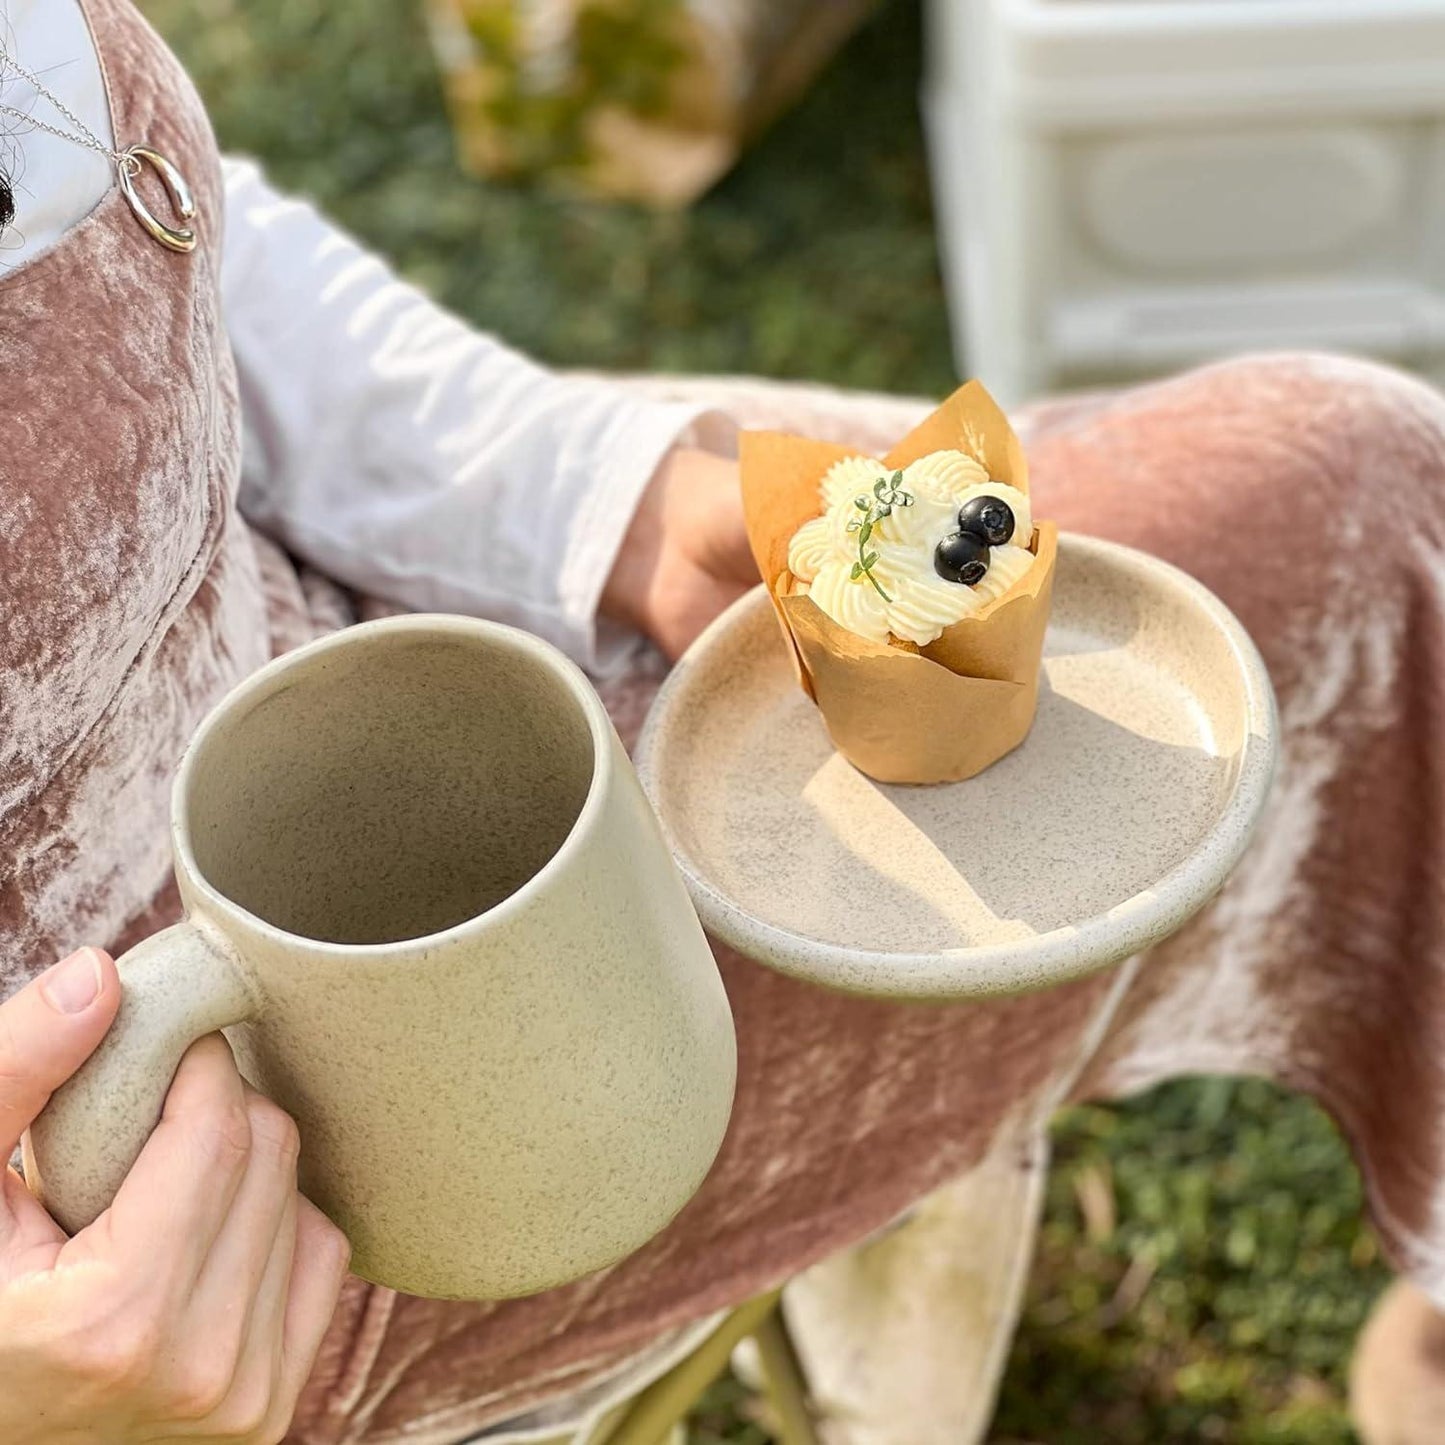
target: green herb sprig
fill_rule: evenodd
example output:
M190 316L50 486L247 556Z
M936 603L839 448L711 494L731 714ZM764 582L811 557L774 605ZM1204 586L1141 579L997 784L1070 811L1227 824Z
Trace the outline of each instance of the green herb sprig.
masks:
M847 523L847 532L857 533L859 558L850 569L851 581L865 576L885 602L891 603L891 599L874 575L872 569L878 560L878 553L867 551L867 545L877 523L892 513L895 507L913 506L914 496L902 488L903 472L894 471L892 478L880 477L874 484L872 499L863 494L854 499L854 506L863 514Z

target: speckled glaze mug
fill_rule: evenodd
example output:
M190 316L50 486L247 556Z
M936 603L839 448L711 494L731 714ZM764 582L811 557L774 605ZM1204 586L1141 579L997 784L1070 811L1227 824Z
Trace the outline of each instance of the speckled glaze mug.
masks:
M296 1117L302 1136L301 1187L352 1239L356 1272L408 1294L493 1299L549 1288L617 1260L647 1240L683 1206L704 1178L727 1129L736 1072L731 1011L701 927L609 717L582 673L546 643L509 628L462 618L414 615L351 628L276 661L239 687L200 727L180 767L172 801L175 867L188 918L131 950L119 963L125 987L120 1015L98 1052L54 1098L31 1132L29 1165L39 1197L66 1228L82 1228L107 1206L153 1128L181 1053L202 1034L224 1027L244 1075Z

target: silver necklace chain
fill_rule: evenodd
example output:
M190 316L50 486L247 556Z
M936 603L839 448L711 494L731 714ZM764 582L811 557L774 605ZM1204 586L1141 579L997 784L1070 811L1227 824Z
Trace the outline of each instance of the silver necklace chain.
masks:
M29 70L0 45L0 77L7 71L28 82L75 130L69 131L37 118L13 104L0 102L0 114L16 117L32 127L105 156L117 167L120 190L136 219L151 237L169 249L187 254L196 248L198 238L196 229L188 225L171 225L156 216L134 184L146 165L161 178L179 222L189 222L197 216L197 205L184 176L164 155L142 142L120 150L106 144Z
M106 145L100 138L30 71L0 46L0 64L30 84L79 134L73 133L39 119L18 107L0 101L0 111L61 139L93 150L109 158L120 168L133 174L140 166L135 157Z

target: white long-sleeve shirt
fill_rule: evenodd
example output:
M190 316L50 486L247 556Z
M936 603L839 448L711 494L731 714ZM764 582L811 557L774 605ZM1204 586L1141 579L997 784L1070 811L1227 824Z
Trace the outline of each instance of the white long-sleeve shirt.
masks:
M414 608L461 612L513 623L551 640L593 671L605 671L624 655L631 639L597 620L598 599L640 495L665 452L700 418L702 408L653 402L602 381L558 376L446 313L304 203L278 195L250 161L226 160L222 298L241 385L244 435L240 507L251 522L339 580ZM59 240L96 205L115 181L113 164L95 152L0 114L0 166L11 179L18 215L0 239L0 281ZM0 48L14 56L107 144L115 144L99 62L78 0L0 0ZM0 62L0 101L69 130L50 103Z

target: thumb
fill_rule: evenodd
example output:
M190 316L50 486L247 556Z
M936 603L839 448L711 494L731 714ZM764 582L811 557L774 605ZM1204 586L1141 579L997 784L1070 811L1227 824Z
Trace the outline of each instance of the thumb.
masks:
M0 1006L0 1165L10 1158L22 1135L44 1107L52 1092L69 1078L91 1054L110 1025L120 1002L120 983L113 961L100 949L84 948L58 963Z

